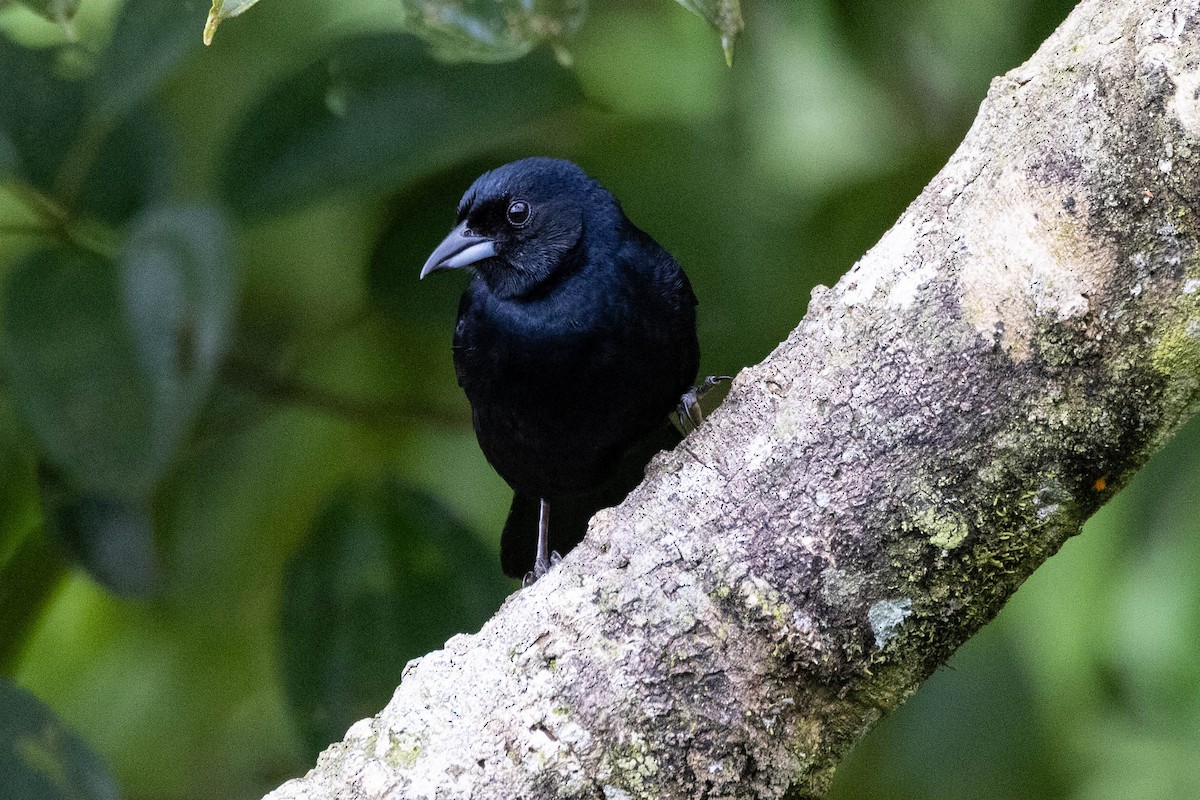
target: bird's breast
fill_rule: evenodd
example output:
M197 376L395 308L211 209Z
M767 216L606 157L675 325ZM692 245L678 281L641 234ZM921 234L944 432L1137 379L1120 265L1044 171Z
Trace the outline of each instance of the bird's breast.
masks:
M530 496L556 496L589 489L606 479L623 450L662 424L695 374L696 349L692 305L667 295L670 286L614 264L593 264L536 298L498 298L476 283L464 298L455 337L454 361L459 380L471 404L476 434L485 456L514 489Z

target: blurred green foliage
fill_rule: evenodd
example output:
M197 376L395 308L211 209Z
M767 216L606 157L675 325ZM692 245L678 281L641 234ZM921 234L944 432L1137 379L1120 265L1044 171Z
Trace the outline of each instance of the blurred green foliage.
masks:
M387 700L407 660L484 621L514 586L500 579L495 550L509 494L478 453L448 352L461 276L416 283L420 263L451 225L459 194L482 170L531 153L570 157L601 179L687 269L699 295L704 374L728 374L763 357L801 318L812 285L833 282L890 224L957 146L993 76L1023 61L1071 8L1067 0L772 0L682 3L719 25L735 11L746 16L733 70L724 67L718 33L674 2L449 3L432 0L263 3L224 25L208 50L200 43L209 4L198 0L66 0L6 6L0 14L0 674L28 692L0 683L0 721L32 719L63 758L19 762L44 776L104 774L88 747L106 762L126 799L252 798L310 765L315 750ZM1200 429L1193 425L1020 592L1006 611L853 754L834 784L836 798L1126 798L1200 795L1199 582Z
M417 657L442 646L447 630L472 627L492 615L509 588L507 579L493 568L494 555L462 523L447 515L434 499L405 487L400 479L387 475L338 492L316 521L307 543L297 553L286 573L280 631L285 688L312 761L332 741L340 739L349 723L376 713L400 681L402 662L397 656Z
M49 709L34 696L0 678L0 707L6 712L0 718L0 784L6 797L24 800L54 800L68 797L80 800L115 800L119 795L115 784L99 757Z
M21 4L47 20L68 27L79 6L79 0L18 0Z

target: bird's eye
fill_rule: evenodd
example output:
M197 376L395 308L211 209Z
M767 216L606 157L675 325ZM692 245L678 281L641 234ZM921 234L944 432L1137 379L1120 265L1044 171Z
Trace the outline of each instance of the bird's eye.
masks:
M528 223L531 215L531 210L530 206L526 201L520 200L513 200L509 205L507 209L507 219L510 224L515 227L522 227Z

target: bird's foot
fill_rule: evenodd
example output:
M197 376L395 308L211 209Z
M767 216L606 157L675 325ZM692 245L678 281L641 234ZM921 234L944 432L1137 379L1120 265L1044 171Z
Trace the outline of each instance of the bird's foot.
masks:
M714 388L732 382L732 376L707 376L700 385L693 387L683 394L676 408L673 420L680 431L685 436L698 427L708 412L715 409L724 398L723 392L719 398L712 395Z
M549 556L549 560L540 558L536 559L533 570L526 573L522 580L522 588L527 588L549 572L550 568L559 564L562 560L562 556L556 551L552 551Z

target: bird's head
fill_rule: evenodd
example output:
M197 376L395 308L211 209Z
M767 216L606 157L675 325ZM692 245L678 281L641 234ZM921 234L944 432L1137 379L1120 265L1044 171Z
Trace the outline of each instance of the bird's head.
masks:
M541 157L512 162L480 176L463 196L458 208L458 224L430 255L420 273L421 279L433 271L470 267L476 271L492 292L502 297L517 297L528 293L552 275L561 266L583 237L585 215L590 226L610 218L617 205L612 196L575 164L568 161Z

